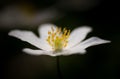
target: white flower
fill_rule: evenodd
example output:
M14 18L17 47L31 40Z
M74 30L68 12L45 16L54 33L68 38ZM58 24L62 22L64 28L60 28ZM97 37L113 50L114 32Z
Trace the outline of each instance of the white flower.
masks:
M28 54L35 55L46 55L55 56L64 55L79 54L83 54L87 51L85 49L88 47L96 45L105 43L109 43L111 41L101 39L97 37L92 37L84 41L83 41L89 32L93 31L92 30L90 27L86 26L79 27L75 29L70 33L70 30L67 30L65 27L63 30L60 28L59 28L52 24L44 24L38 27L40 28L38 30L40 37L37 37L33 32L29 31L17 30L13 30L9 32L9 35L20 39L23 41L25 41L37 47L39 49L37 50L36 50L28 48L24 48L23 51Z

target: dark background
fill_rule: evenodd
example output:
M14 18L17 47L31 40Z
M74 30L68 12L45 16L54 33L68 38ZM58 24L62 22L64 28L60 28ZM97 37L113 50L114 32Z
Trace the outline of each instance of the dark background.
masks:
M120 28L119 30L120 24L119 20L120 16L119 9L119 4L118 0L38 0L17 0L19 1L11 0L1 0L0 5L0 59L0 63L1 65L0 70L1 74L0 79L58 79L57 73L56 62L56 57L44 56L33 56L26 54L22 52L22 48L29 47L33 48L33 46L25 42L23 42L15 38L8 36L8 32L11 30L16 29L33 30L37 35L37 29L40 24L48 23L52 23L58 25L56 26L66 27L72 30L73 29L80 26L85 25L91 26L94 30L86 37L88 38L92 36L97 36L104 39L111 40L112 42L108 44L100 45L88 48L87 49L87 53L83 55L82 55L60 56L60 66L63 78L64 79L116 79L120 79L119 72L120 74ZM43 10L48 10L46 11ZM35 18L37 17L38 19Z

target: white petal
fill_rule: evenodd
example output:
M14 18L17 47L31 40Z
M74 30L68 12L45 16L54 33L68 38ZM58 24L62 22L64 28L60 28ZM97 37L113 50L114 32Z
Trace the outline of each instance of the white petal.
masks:
M86 52L85 48L86 49L88 47L100 44L109 43L111 41L104 40L97 37L92 37L90 38L85 41L70 49L68 50L70 51L69 54L85 54Z
M110 43L110 41L106 40L96 37L92 37L84 41L80 44L81 47L85 49L85 48L96 45L107 43Z
M41 40L42 44L41 42L42 48L43 46L45 50L46 48L46 51L52 51L52 47L50 46L46 40L47 39L41 39L39 37L39 40Z
M43 50L35 50L27 48L23 49L23 51L24 52L31 55L48 55L48 52Z
M25 48L24 50L23 48L23 52L24 52L31 55L46 55L55 57L56 56L66 56L74 54L83 54L80 52L86 52L84 51L83 51L79 52L81 51L77 52L68 50L64 50L60 52L47 51L41 50L34 50L29 48Z
M86 50L81 48L79 48L79 49L74 47L74 48L69 49L67 53L66 54L66 55L79 54L85 54L86 52Z
M70 51L71 56L73 54L85 54L86 52L86 50L84 49L77 49L75 50L76 49Z
M67 56L69 51L65 50L63 50L59 52L54 52L52 56Z
M57 53L59 54L55 53L57 54L53 53L53 51L48 51L40 50L36 50L28 48L24 48L23 51L24 52L31 55L44 55L53 56L53 57L61 55L61 53Z
M83 40L84 40L88 33L92 31L92 28L91 28L87 26L84 26L77 28L72 31L70 35L70 37L68 41L69 41L68 44L67 49L74 46L79 43Z
M45 39L47 39L48 35L48 31L51 31L51 27L56 28L56 26L52 24L44 24L40 25L38 30L40 37L40 38Z
M81 50L77 51L79 50L64 50L60 52L55 53L54 56L66 56L76 54L83 54L87 51L82 49Z
M84 52L86 48L92 46L106 43L109 43L111 41L104 40L97 37L92 37L86 40L74 47L70 49L70 50L74 52L75 50L75 52L79 52L84 51L81 53L86 53Z
M46 50L52 50L50 48L46 47L46 46L43 42L43 41L38 38L35 34L32 33L34 32L28 31L14 30L12 31L11 32L10 30L9 35L20 39L23 41L25 41L41 49Z

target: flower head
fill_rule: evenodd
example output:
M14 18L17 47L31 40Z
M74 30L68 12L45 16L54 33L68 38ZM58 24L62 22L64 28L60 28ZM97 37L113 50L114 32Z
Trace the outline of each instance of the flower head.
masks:
M108 43L111 41L101 39L97 37L92 37L84 41L83 41L89 32L93 31L92 30L90 27L86 26L79 27L75 29L70 33L70 30L68 30L65 28L62 29L52 24L44 24L38 27L40 28L38 30L40 37L37 37L33 32L29 31L17 30L13 30L9 32L9 35L20 39L23 41L25 41L37 47L39 49L37 50L36 50L28 48L24 48L23 51L26 53L33 55L46 55L55 56L64 55L79 54L83 54L87 51L85 49L88 47L100 44Z

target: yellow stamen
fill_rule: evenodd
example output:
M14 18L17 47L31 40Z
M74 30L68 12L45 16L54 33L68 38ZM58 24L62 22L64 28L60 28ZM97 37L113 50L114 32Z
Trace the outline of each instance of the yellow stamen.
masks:
M49 36L51 33L49 30L48 32Z
M68 45L68 39L70 35L70 30L68 30L65 28L63 29L63 33L61 29L62 28L58 28L54 29L54 27L51 27L51 31L48 31L48 36L46 40L50 46L51 46L54 51L60 51Z

